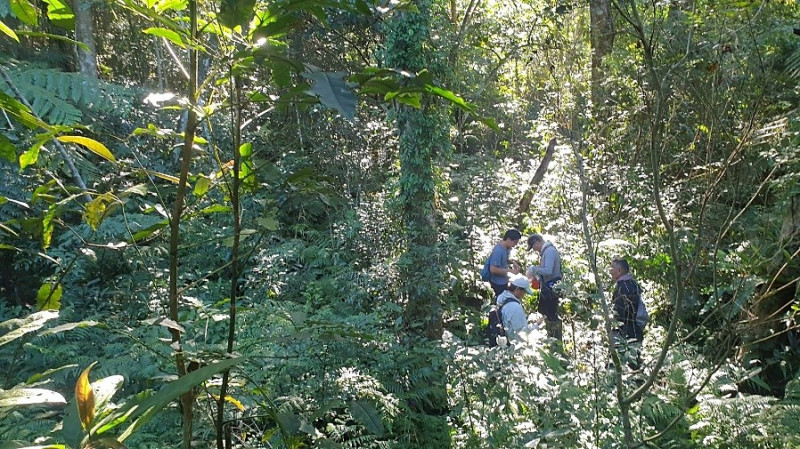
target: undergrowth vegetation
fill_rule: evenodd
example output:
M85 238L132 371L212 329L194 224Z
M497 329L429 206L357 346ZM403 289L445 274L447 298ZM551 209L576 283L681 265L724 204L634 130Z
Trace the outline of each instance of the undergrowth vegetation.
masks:
M225 420L238 447L464 447L608 447L621 439L612 366L597 323L603 322L596 304L601 299L587 289L585 266L559 220L551 228L564 252L569 281L564 286L565 339L563 352L553 351L543 332L531 333L529 344L516 348L486 348L480 305L489 299L473 266L465 261L473 249L488 248L493 237L482 230L489 217L466 201L453 209L449 226L458 232L443 236L440 243L452 257L448 270L453 281L444 291L446 332L442 342L404 339L391 236L380 223L386 212L345 213L329 230L277 231L252 236L247 251L249 267L242 275L237 324L237 353L247 357L235 369L228 400L234 405ZM3 359L9 362L2 389L45 388L69 398L81 369L99 360L92 377L123 376L124 382L112 400L117 407L138 400L136 396L174 380L167 322L163 305L163 280L159 279L158 239L125 247L84 245L88 242L122 241L135 230L125 223L147 226L146 217L120 213L106 218L96 232L78 224L55 240L50 254L70 260L68 254L81 254L61 283L69 286L61 297L62 309L51 325L14 337L15 320L27 316L26 308L3 303ZM660 380L633 407L634 434L640 439L663 431L658 447L727 447L732 440L740 447L784 447L794 441L788 422L797 418L797 380L790 383L782 400L740 393L739 385L757 375L757 368L742 370L730 361L709 360L704 349L686 345L670 350ZM208 227L219 229L217 239L192 247L186 258L185 305L180 324L188 337L183 347L196 368L224 357L228 315L226 270L208 270L225 259L225 219L213 214L194 232L208 236ZM9 440L60 442L62 415L35 408L5 407L0 432ZM124 441L128 448L177 447L179 439L164 428L179 426L180 416L174 404ZM213 415L220 382L213 377L196 388L200 411L196 441L213 439ZM647 332L643 371L624 371L623 381L631 390L642 383L659 350L665 329L657 320ZM449 172L452 181L484 172L470 156L470 169ZM560 216L575 214L572 202L541 209ZM557 190L562 176L557 165L547 183ZM446 396L430 398L437 385L445 386ZM57 325L84 323L59 332ZM529 298L525 309L534 310L536 298ZM650 303L659 302L651 289L646 299ZM502 197L502 187L488 196ZM516 251L521 259L530 259L521 249ZM93 247L92 256L78 250Z
M179 448L423 448L779 448L800 446L800 300L799 59L795 4L613 2L614 38L603 57L597 56L596 9L557 1L479 2L334 1L112 2L94 12L100 76L68 71L76 17L92 13L89 5L13 0L0 5L0 252L0 448ZM492 248L508 228L542 235L559 247L564 278L558 286L564 335L559 343L537 328L513 346L487 347L487 309L494 299L478 273ZM642 346L611 343L607 265L620 254L630 261L651 315ZM539 262L522 240L511 255L524 267ZM522 299L525 312L537 311L537 293Z

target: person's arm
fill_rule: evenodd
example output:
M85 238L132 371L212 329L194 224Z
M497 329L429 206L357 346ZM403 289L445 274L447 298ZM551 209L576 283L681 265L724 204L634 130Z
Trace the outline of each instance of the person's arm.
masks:
M512 266L509 268L502 268L498 266L493 265L492 266L490 262L490 273L497 275L507 275L509 272L513 274L518 274L519 269L515 263L512 263Z
M489 269L491 274L501 276L506 275L510 272L514 274L518 274L518 268L516 264L510 261L507 263L508 267L501 267L500 265L503 259L503 255L501 251L497 251L497 247L492 253L490 259L490 267Z
M626 301L625 297L619 290L619 285L614 287L612 299L613 303L614 317L616 321L620 322L624 322L625 301Z

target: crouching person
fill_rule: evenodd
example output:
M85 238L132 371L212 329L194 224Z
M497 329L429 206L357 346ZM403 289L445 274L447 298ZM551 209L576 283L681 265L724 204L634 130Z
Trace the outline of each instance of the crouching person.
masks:
M527 326L527 316L521 303L522 298L527 294L533 294L529 279L522 275L515 275L510 280L507 289L498 295L496 303L500 321L506 337L509 343L522 340L521 333Z

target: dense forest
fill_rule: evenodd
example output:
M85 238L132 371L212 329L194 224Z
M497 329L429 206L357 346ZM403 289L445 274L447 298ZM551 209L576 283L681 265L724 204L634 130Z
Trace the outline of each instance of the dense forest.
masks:
M0 0L0 444L0 448L636 448L800 448L800 28L800 5L787 0L591 0L579 3L562 0ZM523 267L541 262L524 239L538 233L559 249L563 276L558 288L561 336L535 329L509 347L487 345L488 313L496 298L480 271L494 246L511 227L524 235L511 254ZM609 265L616 256L628 260L650 315L640 348L618 342ZM536 312L541 289L521 298L526 313Z

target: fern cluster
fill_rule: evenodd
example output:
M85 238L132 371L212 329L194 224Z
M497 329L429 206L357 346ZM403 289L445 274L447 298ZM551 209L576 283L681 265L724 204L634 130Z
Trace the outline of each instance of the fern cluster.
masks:
M121 117L131 110L135 99L139 94L132 89L101 81L88 79L80 73L66 72L33 63L2 58L0 61L4 66L13 85L31 106L34 113L47 122L56 125L73 125L81 123L84 117L83 110L90 110L97 114L113 112ZM12 97L18 96L8 84L1 83L3 92Z

